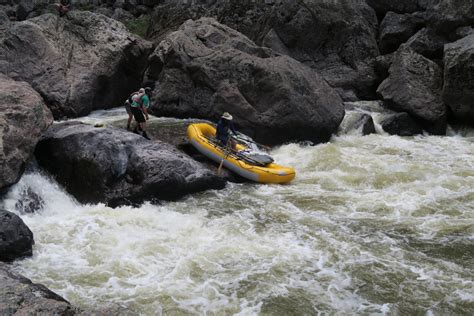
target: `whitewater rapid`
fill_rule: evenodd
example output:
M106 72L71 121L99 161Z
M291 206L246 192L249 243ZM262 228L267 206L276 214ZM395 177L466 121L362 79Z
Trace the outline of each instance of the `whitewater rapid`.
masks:
M1 206L20 215L33 232L36 243L33 257L17 262L14 268L35 282L42 283L77 306L87 309L117 307L139 314L249 315L382 314L473 314L474 303L474 137L471 133L464 136L454 135L445 137L423 136L404 138L377 134L368 136L346 135L336 137L329 143L316 146L284 145L271 152L277 162L297 168L297 178L289 185L229 184L224 190L206 192L161 205L145 204L138 208L124 207L112 209L102 205L81 205L46 175L36 171L29 172L11 190ZM42 209L34 214L20 214L17 202L28 187L43 200Z

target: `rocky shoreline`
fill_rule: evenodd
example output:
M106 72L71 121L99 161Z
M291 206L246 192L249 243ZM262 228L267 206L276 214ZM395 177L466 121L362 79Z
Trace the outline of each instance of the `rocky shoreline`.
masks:
M177 134L165 133L157 127L152 142L113 126L99 127L73 122L52 123L53 119L64 120L86 115L94 110L120 106L129 93L145 85L153 87L152 110L155 115L216 121L224 110L233 113L237 127L260 142L275 145L291 142L326 142L336 133L349 128L360 128L363 135L375 132L373 113L388 113L379 124L388 134L408 136L424 133L444 135L448 124L459 123L474 126L474 3L460 0L348 1L302 1L284 0L247 2L233 1L72 1L71 10L63 17L58 16L51 1L0 1L0 196L19 180L29 162L34 159L79 201L85 203L106 203L111 206L177 199L199 191L223 188L227 181L241 181L230 174L218 178L214 169L182 143L184 125ZM27 313L77 314L81 312L47 289L15 274L6 264L0 264L0 314ZM32 254L33 235L17 215L1 210L0 235L1 261L9 262ZM145 22L146 38L130 33L131 25L137 18Z

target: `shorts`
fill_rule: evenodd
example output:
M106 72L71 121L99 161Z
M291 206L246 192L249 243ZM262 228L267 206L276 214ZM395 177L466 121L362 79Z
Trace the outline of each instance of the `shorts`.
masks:
M131 105L129 101L126 101L124 105L126 110L127 114L130 115L132 114L131 107Z
M136 122L141 123L142 123L146 122L145 118L141 109L142 108L136 107L131 107L131 110Z

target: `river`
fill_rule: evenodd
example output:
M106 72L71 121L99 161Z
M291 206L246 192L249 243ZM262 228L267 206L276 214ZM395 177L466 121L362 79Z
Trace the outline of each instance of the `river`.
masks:
M297 168L297 178L289 185L228 184L224 190L205 192L159 205L145 204L138 208L124 207L113 209L102 204L80 205L51 179L37 170L29 171L9 193L3 204L5 209L18 213L16 204L27 187L43 199L41 212L20 215L33 232L36 243L33 258L16 262L15 269L34 281L44 284L77 306L87 309L117 307L142 315L261 315L376 314L425 315L473 314L474 308L474 134L470 131L462 135L452 132L446 137L431 136L403 137L376 134L367 136L345 135L334 137L330 143L314 146L290 144L275 148L271 153L277 162Z

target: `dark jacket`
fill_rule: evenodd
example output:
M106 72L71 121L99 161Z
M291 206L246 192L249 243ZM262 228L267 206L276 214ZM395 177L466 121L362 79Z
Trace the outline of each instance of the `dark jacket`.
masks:
M219 140L225 145L227 142L230 135L230 130L235 135L237 135L233 122L225 119L221 118L218 122L217 126L216 137Z

